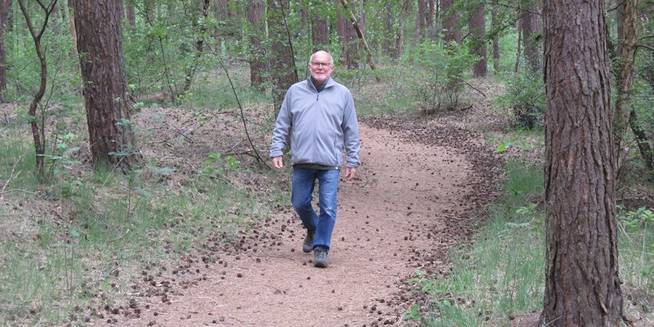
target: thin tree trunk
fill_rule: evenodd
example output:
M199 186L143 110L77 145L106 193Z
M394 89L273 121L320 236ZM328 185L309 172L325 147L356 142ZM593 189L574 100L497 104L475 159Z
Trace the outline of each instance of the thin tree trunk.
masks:
M40 79L39 88L32 100L28 109L28 114L30 118L30 125L34 143L36 155L36 165L37 175L40 181L44 181L45 177L45 169L44 160L46 139L45 138L45 115L43 112L41 117L37 117L37 113L38 107L46 91L48 70L45 52L41 43L41 39L45 31L52 13L56 5L57 0L52 0L49 4L45 4L39 1L38 3L43 12L44 17L40 26L35 26L24 2L26 0L17 0L29 31L32 38L39 61L40 69Z
M522 33L521 29L518 29L517 32L516 52L516 55L514 67L514 73L518 73L522 47L521 48Z
M623 301L618 270L618 258L615 193L616 171L610 95L610 76L603 0L549 0L544 2L545 42L545 80L547 104L545 134L545 160L546 233L547 243L544 306L538 326L620 326Z
M485 17L484 19L485 6L482 3L475 8L469 20L469 29L473 38L474 45L472 51L472 53L476 54L479 58L473 67L473 73L474 77L485 77L487 73L487 54L485 38Z
M7 22L11 11L11 0L0 0L0 103L4 102L3 94L6 89L7 82L6 77L6 61L4 41L4 36L6 32L8 26Z
M191 86L202 56L204 52L204 36L207 30L207 26L206 24L209 12L210 0L203 0L201 11L201 15L202 19L200 17L196 18L196 22L193 23L197 38L195 42L195 49L193 61L191 65L187 71L185 77L185 82L181 92L181 94L186 94L190 90Z
M92 2L85 0L72 0L71 4L74 10L74 15L78 49L84 85L84 94L89 134L89 139L93 162L96 167L109 166L114 166L125 172L130 169L140 156L135 147L135 142L130 120L129 105L127 99L127 85L124 72L124 64L121 32L120 27L120 15L121 9L120 0L96 0Z
M498 26L499 24L497 16L498 14L498 0L492 0L491 24L491 28L493 32L492 41L492 47L493 67L494 73L498 73L500 69L500 64L499 66L500 58L500 52L498 30Z

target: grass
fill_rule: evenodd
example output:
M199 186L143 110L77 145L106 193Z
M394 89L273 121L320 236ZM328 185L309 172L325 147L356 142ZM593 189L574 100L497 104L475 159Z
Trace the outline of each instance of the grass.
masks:
M544 287L545 252L544 227L545 214L542 206L529 201L543 196L543 176L541 167L514 160L507 163L503 196L491 207L488 223L481 228L472 244L453 249L450 254L453 268L448 277L437 279L419 275L414 280L433 300L427 313L421 313L414 309L405 313L405 320L417 321L426 326L508 326L515 316L539 311L542 307ZM633 211L620 211L617 216L619 227L620 274L624 282L623 291L630 302L648 306L654 294L654 214L646 208Z
M0 147L4 154L0 159L0 182L9 175L17 158L22 158L14 167L16 178L11 180L6 198L12 204L23 203L14 214L10 206L0 205L0 225L4 230L0 235L0 325L26 324L31 325L64 323L77 307L89 306L96 290L100 290L109 302L123 298L129 293L130 278L142 266L151 263L174 263L175 259L212 235L220 235L225 242L258 217L268 216L269 203L278 200L258 198L228 182L226 176L247 168L235 165L216 171L203 171L189 177L190 183L172 189L152 172L153 168L148 165L128 176L107 171L85 172L75 175L62 172L52 177L50 184L39 186L31 175L33 168L33 148L19 139L2 139ZM27 192L13 192L20 188ZM60 211L53 216L50 211Z

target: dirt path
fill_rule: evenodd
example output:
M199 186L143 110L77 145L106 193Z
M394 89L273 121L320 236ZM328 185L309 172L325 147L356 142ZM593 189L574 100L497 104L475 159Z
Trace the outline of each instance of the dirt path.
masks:
M474 204L469 201L475 184L467 182L475 172L473 165L460 149L410 142L388 129L378 129L362 124L361 128L363 164L358 179L351 183L341 182L338 215L330 257L330 266L325 269L313 268L312 255L301 252L301 244L304 234L295 215L289 211L277 215L266 222L262 229L244 235L238 244L241 250L217 258L216 263L204 265L201 270L187 272L197 275L178 291L172 291L140 299L138 318L121 321L120 325L145 326L323 326L400 325L402 312L409 301L400 289L404 287L402 281L416 273L416 269L438 269L445 260L445 249L457 241L462 232L447 222L458 218ZM160 280L153 283L166 284Z

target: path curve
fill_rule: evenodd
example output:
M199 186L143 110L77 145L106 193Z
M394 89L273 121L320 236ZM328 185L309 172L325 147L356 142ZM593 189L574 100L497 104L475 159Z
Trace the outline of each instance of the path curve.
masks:
M411 142L389 129L377 129L361 123L361 157L363 164L355 181L340 184L338 216L334 234L329 267L325 269L313 268L311 255L300 251L304 233L295 215L289 211L276 214L265 223L262 230L243 237L240 243L243 251L217 258L215 263L206 265L201 277L187 284L182 292L144 298L137 318L120 321L121 326L310 326L400 325L404 296L398 291L405 279L413 275L420 266L437 267L446 261L444 249L459 241L448 230L448 220L461 216L471 206L466 201L475 190L466 180L475 170L462 152L452 148Z

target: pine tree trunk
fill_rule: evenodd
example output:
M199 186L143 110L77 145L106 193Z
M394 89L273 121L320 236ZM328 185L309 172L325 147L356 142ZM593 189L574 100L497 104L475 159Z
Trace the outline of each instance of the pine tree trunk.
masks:
M474 77L485 77L487 73L487 55L485 37L485 16L484 18L485 7L482 3L476 8L474 10L469 21L469 28L471 35L473 38L473 46L472 53L480 57L473 67L473 73Z
M274 106L277 113L282 102L287 89L293 84L298 81L298 76L295 64L291 41L286 24L286 16L288 8L288 0L269 0L267 16L270 36L272 45L269 58L271 69L271 74L273 85L273 94Z
M325 51L325 47L330 44L329 31L329 27L328 22L324 19L318 14L314 14L313 18L311 21L312 43L313 47L313 52L321 49Z
M623 301L618 272L618 258L615 193L616 169L610 101L610 76L603 0L551 0L544 3L545 47L545 78L547 105L545 133L546 159L545 165L546 227L547 249L544 306L538 326L620 326Z
M248 18L251 28L250 43L251 47L250 56L250 82L252 87L260 89L265 81L264 75L266 71L266 51L261 39L265 37L265 22L264 18L265 12L265 0L250 0L248 11Z
M126 11L127 11L126 15L130 26L133 30L136 26L136 21L135 6L134 1L137 1L135 0L128 0L127 5Z
M614 124L615 134L615 143L618 159L618 167L621 167L622 147L622 141L626 132L631 109L628 107L630 93L632 88L634 78L634 64L637 40L636 21L636 9L638 4L638 0L624 0L619 4L617 9L618 45L617 75L616 84L617 90L615 108L615 120Z
M522 10L521 9L519 25L522 32L522 37L523 51L528 67L529 72L533 74L540 74L542 70L541 52L539 48L539 42L535 36L541 33L540 32L541 21L538 14L539 8L535 3Z
M130 121L129 106L127 99L126 81L124 71L124 64L120 20L122 7L119 0L97 0L92 2L85 0L72 0L71 4L74 10L75 27L77 35L77 43L84 86L84 94L89 134L89 139L93 162L96 167L107 166L116 166L125 172L134 164L138 157Z
M8 26L7 22L9 17L11 6L12 0L0 0L0 103L4 102L3 94L6 89L7 82L6 77L6 60L4 40L4 36L6 32Z
M441 0L441 13L443 16L443 33L445 42L449 43L451 42L455 42L460 44L462 40L460 30L459 32L458 23L460 18L458 14L452 6L453 4L453 0Z
M416 44L420 43L425 34L425 21L427 9L427 5L426 0L418 0L417 12L416 17Z

